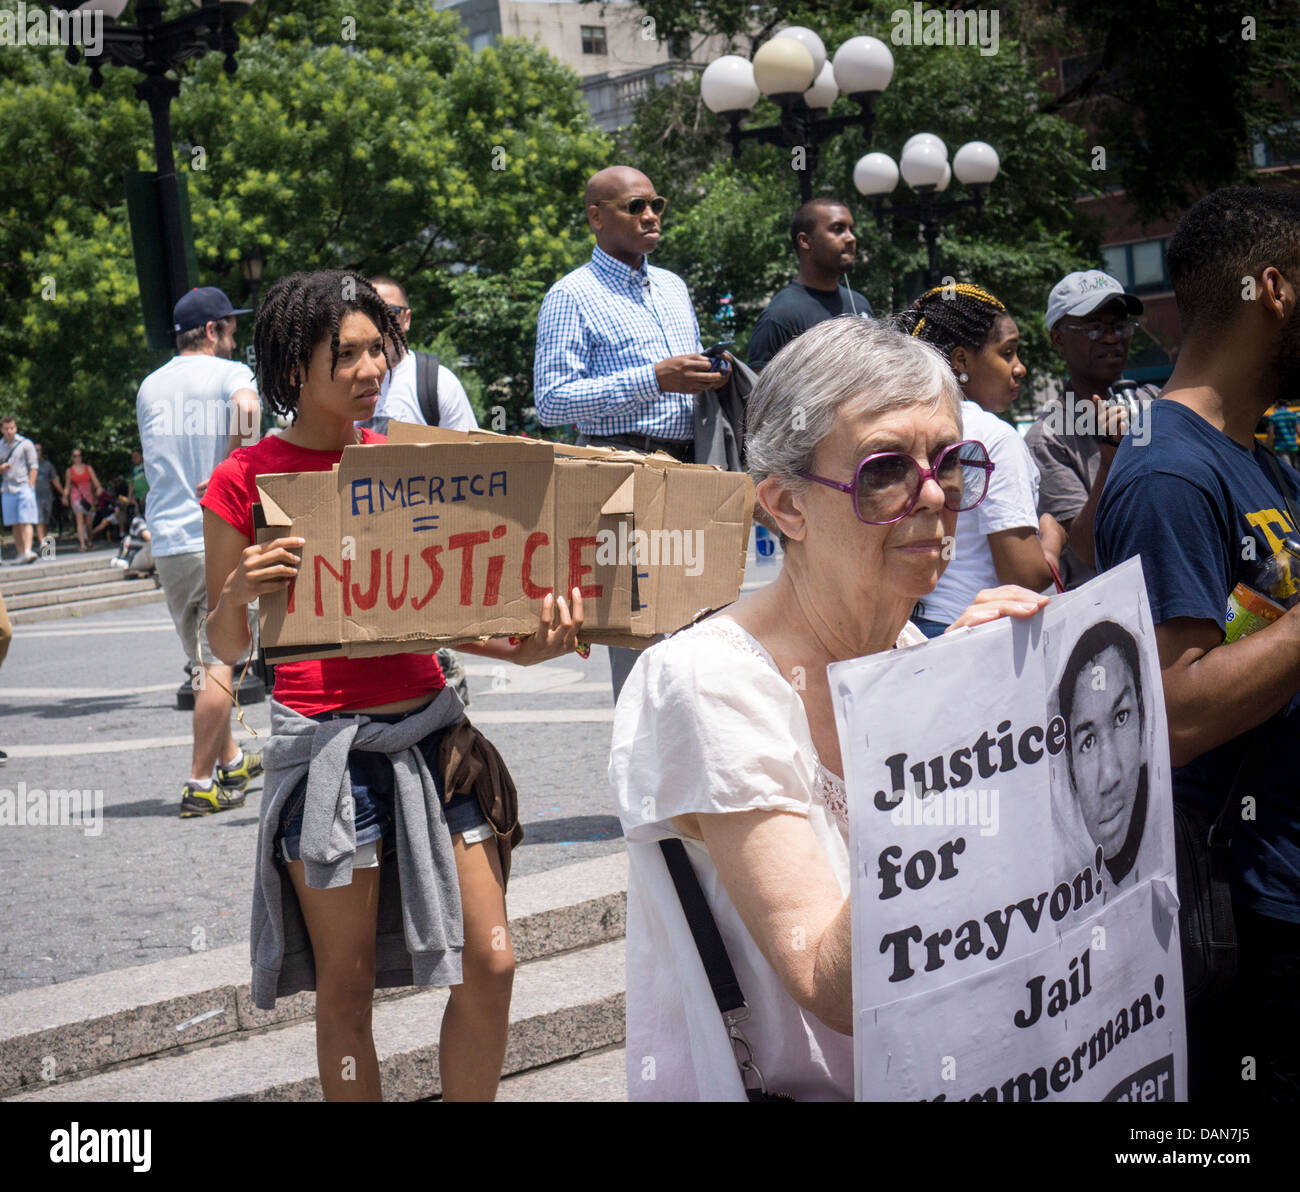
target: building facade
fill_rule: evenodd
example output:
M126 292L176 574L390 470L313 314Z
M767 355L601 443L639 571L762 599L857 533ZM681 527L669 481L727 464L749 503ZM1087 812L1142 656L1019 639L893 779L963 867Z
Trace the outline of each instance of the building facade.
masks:
M1124 190L1116 184L1101 195L1079 197L1080 208L1101 227L1102 268L1143 300L1145 311L1140 324L1151 342L1135 345L1125 374L1142 382L1162 383L1169 376L1181 345L1182 330L1165 264L1165 251L1181 214L1144 225L1137 218ZM1093 67L1101 56L1092 52L1045 50L1041 57L1054 78L1054 92L1060 97ZM1266 181L1269 175L1280 174L1300 183L1300 157L1279 155L1267 139L1262 138L1242 147L1243 154L1249 153L1259 181ZM1087 101L1067 105L1062 112L1089 128Z
M610 132L630 122L637 102L654 87L687 71L698 71L712 58L725 52L720 39L685 39L661 45L655 34L653 20L628 0L610 0L605 4L581 3L576 0L455 0L437 6L452 9L460 16L470 48L476 51L504 37L531 39L579 75L583 92L597 125Z

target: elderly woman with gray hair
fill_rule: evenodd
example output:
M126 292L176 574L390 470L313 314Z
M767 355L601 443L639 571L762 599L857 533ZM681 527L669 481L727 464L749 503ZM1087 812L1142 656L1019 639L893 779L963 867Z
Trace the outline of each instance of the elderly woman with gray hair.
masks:
M759 506L785 545L783 569L772 583L645 651L621 694L615 716L610 772L629 849L627 948L627 1061L629 1096L635 1100L745 1100L758 1085L799 1100L849 1099L853 1096L851 957L846 795L827 673L829 663L925 642L907 616L917 600L932 591L943 572L958 513L982 500L991 466L982 444L962 441L961 394L948 363L934 348L875 321L839 317L812 328L782 350L766 368L748 403L747 452ZM667 862L683 849L748 1007L723 1018ZM1008 585L981 593L951 628L1037 613L1047 598ZM728 1038L733 1021L745 1043Z

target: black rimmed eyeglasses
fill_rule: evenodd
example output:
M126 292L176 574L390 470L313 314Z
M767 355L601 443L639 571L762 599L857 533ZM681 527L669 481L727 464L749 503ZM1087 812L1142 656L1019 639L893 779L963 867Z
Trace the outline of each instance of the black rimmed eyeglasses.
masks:
M934 479L943 491L945 508L959 512L973 509L985 498L994 465L981 441L969 440L953 444L941 451L929 469L923 468L912 456L899 452L882 452L869 455L860 462L853 483L842 483L804 471L797 472L799 476L852 495L856 515L863 523L877 525L892 524L908 516L916 508L924 482Z

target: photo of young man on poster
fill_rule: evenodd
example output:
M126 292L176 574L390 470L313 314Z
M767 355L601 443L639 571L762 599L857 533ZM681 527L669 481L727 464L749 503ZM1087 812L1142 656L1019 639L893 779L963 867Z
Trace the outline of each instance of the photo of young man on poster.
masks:
M1067 745L1053 770L1053 811L1057 826L1057 874L1063 881L1101 850L1104 876L1115 889L1133 887L1141 878L1137 864L1150 820L1148 773L1150 716L1138 642L1132 633L1113 620L1101 620L1088 627L1071 645L1054 691L1054 703L1066 725Z

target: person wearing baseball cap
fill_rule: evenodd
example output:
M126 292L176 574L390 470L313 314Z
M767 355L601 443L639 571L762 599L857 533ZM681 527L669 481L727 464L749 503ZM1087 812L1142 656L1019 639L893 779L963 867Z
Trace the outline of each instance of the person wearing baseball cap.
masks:
M1096 575L1093 539L1093 516L1117 446L1128 429L1128 414L1122 403L1113 401L1117 388L1143 404L1156 396L1159 387L1121 383L1138 317L1145 311L1141 300L1126 291L1117 279L1097 269L1066 274L1050 291L1045 319L1051 342L1064 359L1067 371L1061 397L1048 400L1024 439L1040 471L1039 513L1054 516L1070 535L1061 555L1061 572L1067 588L1078 587Z
M242 751L229 728L234 669L215 660L203 629L207 608L203 522L199 499L214 468L234 449L259 439L260 407L253 371L235 358L236 316L253 312L234 308L226 294L213 286L189 290L176 304L172 318L178 354L143 380L137 395L137 418L149 496L146 518L158 576L195 685L192 772L181 791L180 816L184 819L242 806L249 781L263 773L260 754Z
M173 332L178 335L197 328L204 327L209 323L219 323L243 314L253 313L251 308L234 309L226 293L215 287L194 287L175 304L173 315ZM232 336L234 324L230 323Z

